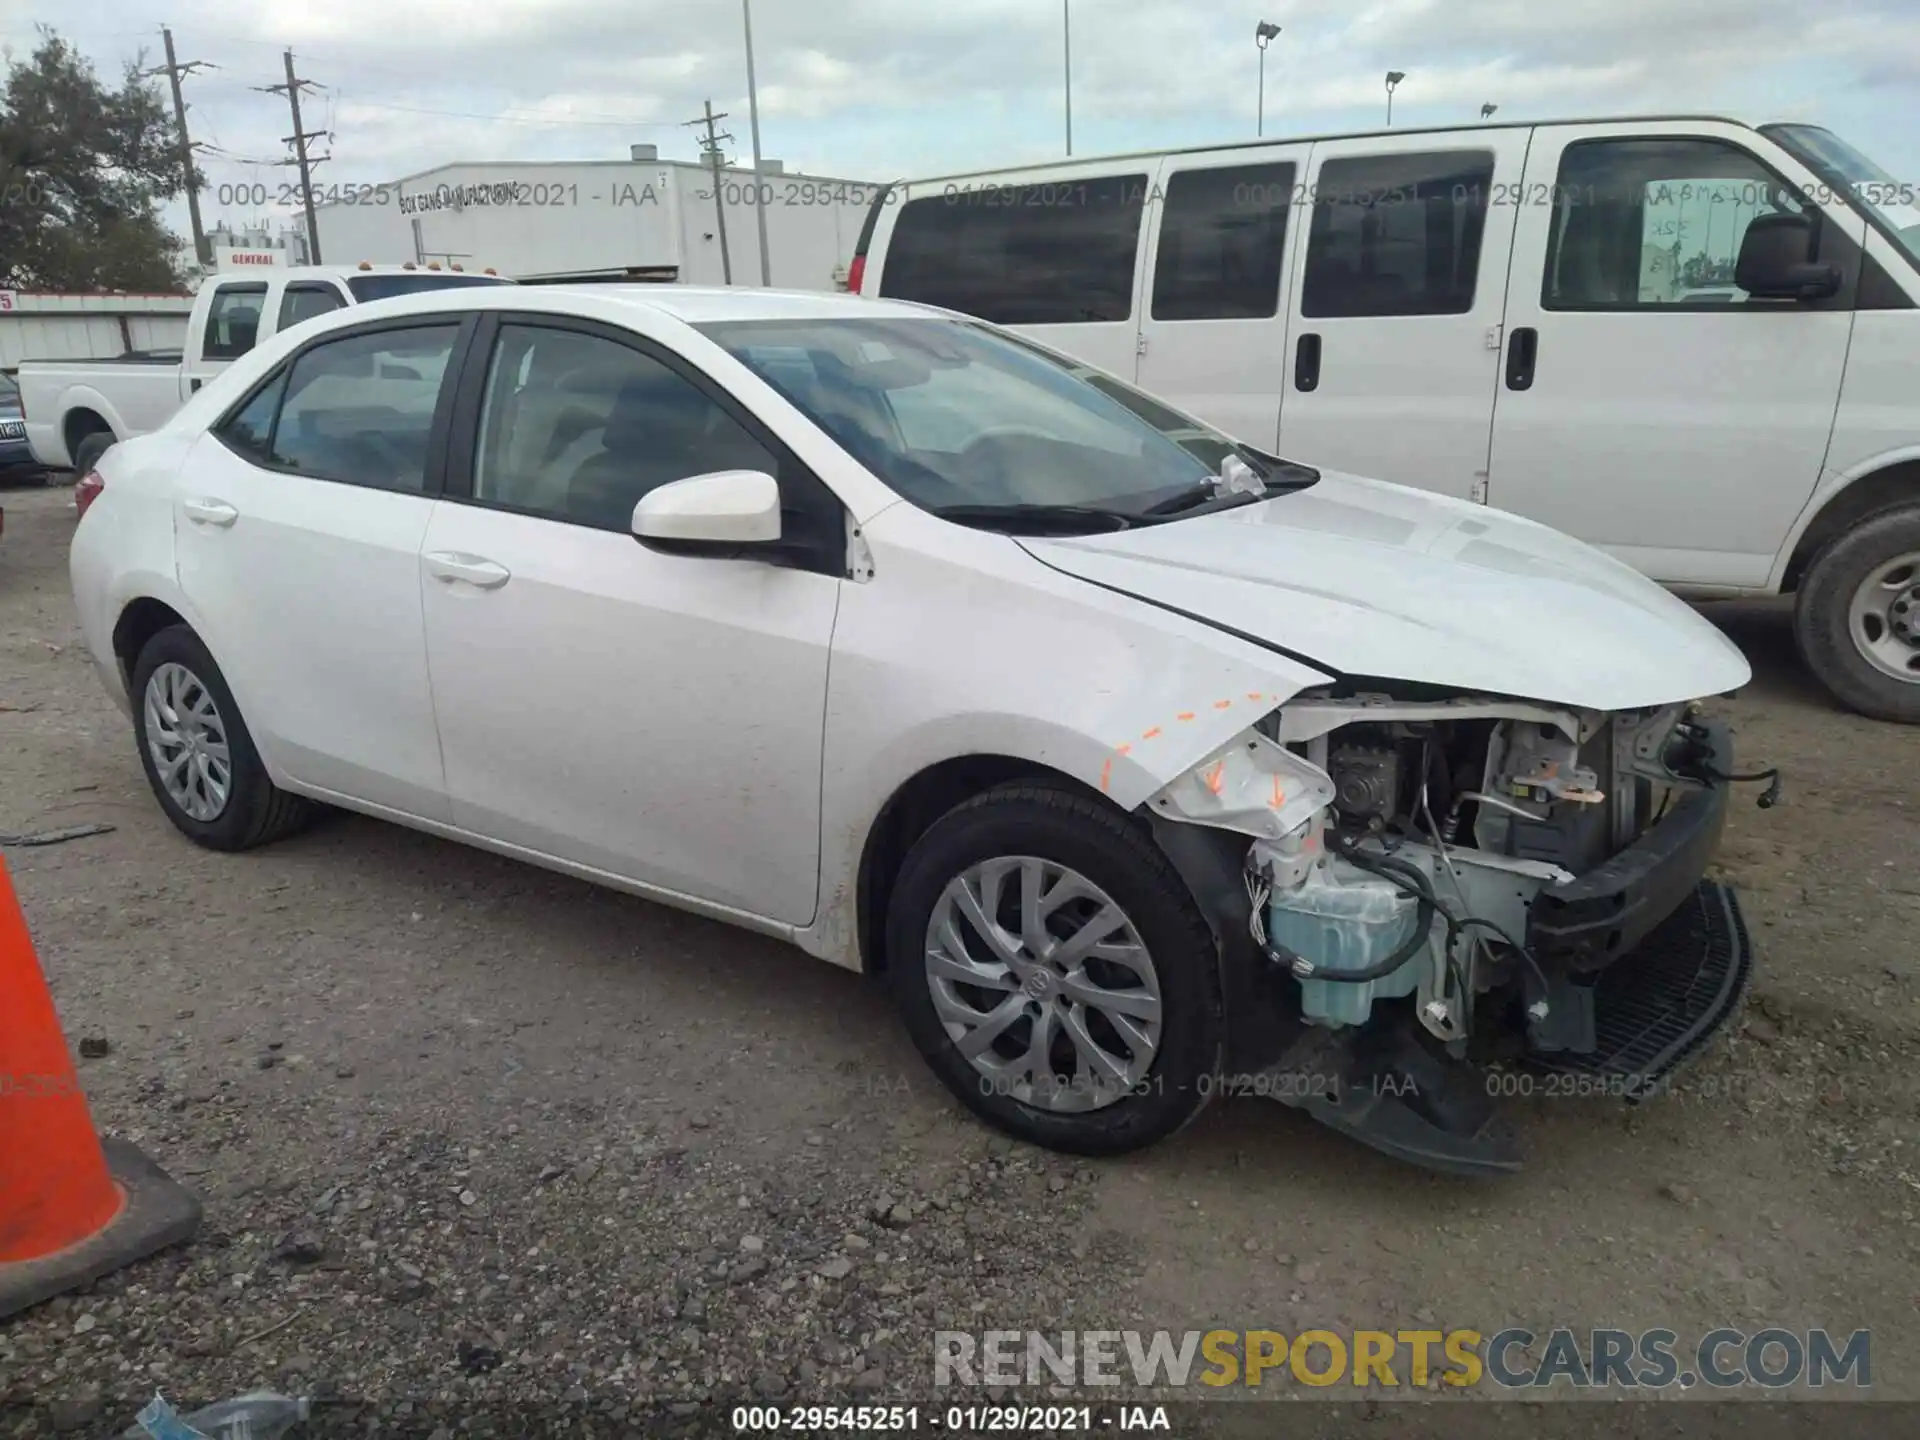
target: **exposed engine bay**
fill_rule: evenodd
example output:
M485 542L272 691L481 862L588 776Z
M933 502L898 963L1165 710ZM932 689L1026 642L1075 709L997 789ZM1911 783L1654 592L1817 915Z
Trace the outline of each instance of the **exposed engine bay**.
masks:
M1580 1056L1604 1049L1596 979L1695 897L1724 820L1726 786L1731 781L1771 780L1761 805L1778 800L1778 774L1734 775L1725 729L1706 724L1688 704L1603 714L1495 697L1407 700L1384 694L1299 695L1153 798L1150 806L1163 818L1238 831L1253 838L1244 853L1245 921L1260 958L1297 984L1297 1020L1328 1039L1394 1024L1426 1033L1426 1048L1457 1059L1501 1059L1529 1053Z

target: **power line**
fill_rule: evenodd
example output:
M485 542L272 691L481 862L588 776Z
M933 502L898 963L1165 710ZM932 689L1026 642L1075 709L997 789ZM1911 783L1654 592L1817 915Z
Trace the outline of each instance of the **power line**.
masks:
M704 116L684 123L687 127L704 127L706 133L702 143L702 158L710 168L713 178L718 237L722 259L724 283L730 286L732 282L729 247L726 231L724 202L721 179L723 157L719 142L733 139L732 134L716 130L717 121L726 118L726 112L714 113L710 98L704 102Z

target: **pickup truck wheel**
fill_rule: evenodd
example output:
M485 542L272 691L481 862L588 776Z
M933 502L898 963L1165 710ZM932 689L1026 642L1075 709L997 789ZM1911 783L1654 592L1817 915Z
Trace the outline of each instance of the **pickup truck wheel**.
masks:
M133 670L131 695L138 753L148 781L168 818L187 837L208 848L233 852L257 846L300 829L314 813L311 803L272 784L233 697L210 653L189 626L174 625L157 632L141 650Z
M908 853L893 888L887 924L889 978L909 1032L928 1064L956 1097L985 1120L1029 1142L1073 1154L1119 1154L1156 1142L1190 1121L1206 1102L1222 1051L1217 962L1212 936L1183 883L1149 837L1095 798L1050 785L1018 782L996 787L956 807L927 831Z
M74 474L78 477L85 475L95 468L99 460L115 442L113 435L106 431L95 431L88 434L76 445L72 457Z
M1876 719L1920 724L1920 505L1908 505L1872 516L1827 546L1801 581L1796 607L1796 638L1804 659L1823 684L1848 707Z

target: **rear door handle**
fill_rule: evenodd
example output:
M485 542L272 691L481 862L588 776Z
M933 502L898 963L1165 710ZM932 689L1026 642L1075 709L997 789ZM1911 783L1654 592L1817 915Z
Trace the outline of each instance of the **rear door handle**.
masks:
M237 521L239 513L235 507L216 499L205 498L183 500L182 508L192 522L223 528L231 527Z
M487 590L497 589L510 579L510 570L485 558L459 552L432 552L423 556L428 572L444 583L463 582Z
M1521 327L1510 331L1507 341L1506 383L1509 389L1523 391L1530 388L1534 379L1538 345L1538 331L1532 327Z
M1322 342L1321 334L1309 332L1301 335L1297 344L1294 380L1296 389L1302 392L1310 392L1317 388L1320 373Z

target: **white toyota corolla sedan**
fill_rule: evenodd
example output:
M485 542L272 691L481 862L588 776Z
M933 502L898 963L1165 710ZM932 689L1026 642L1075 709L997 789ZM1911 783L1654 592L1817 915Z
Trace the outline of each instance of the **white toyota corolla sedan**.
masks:
M1727 737L1689 703L1743 685L1749 667L1711 625L1629 568L1533 522L1419 491L1311 469L1234 442L1113 378L996 328L933 309L856 298L638 286L456 290L358 307L304 324L234 364L156 433L114 447L82 482L71 578L86 637L168 819L198 844L237 851L293 832L322 801L483 847L778 936L834 963L884 976L926 1061L970 1108L1014 1134L1067 1151L1117 1152L1165 1137L1217 1093L1270 1096L1410 1161L1474 1172L1517 1163L1488 1097L1542 1072L1560 1086L1637 1095L1657 1083L1729 1015L1751 966L1735 896L1703 878L1736 779Z

